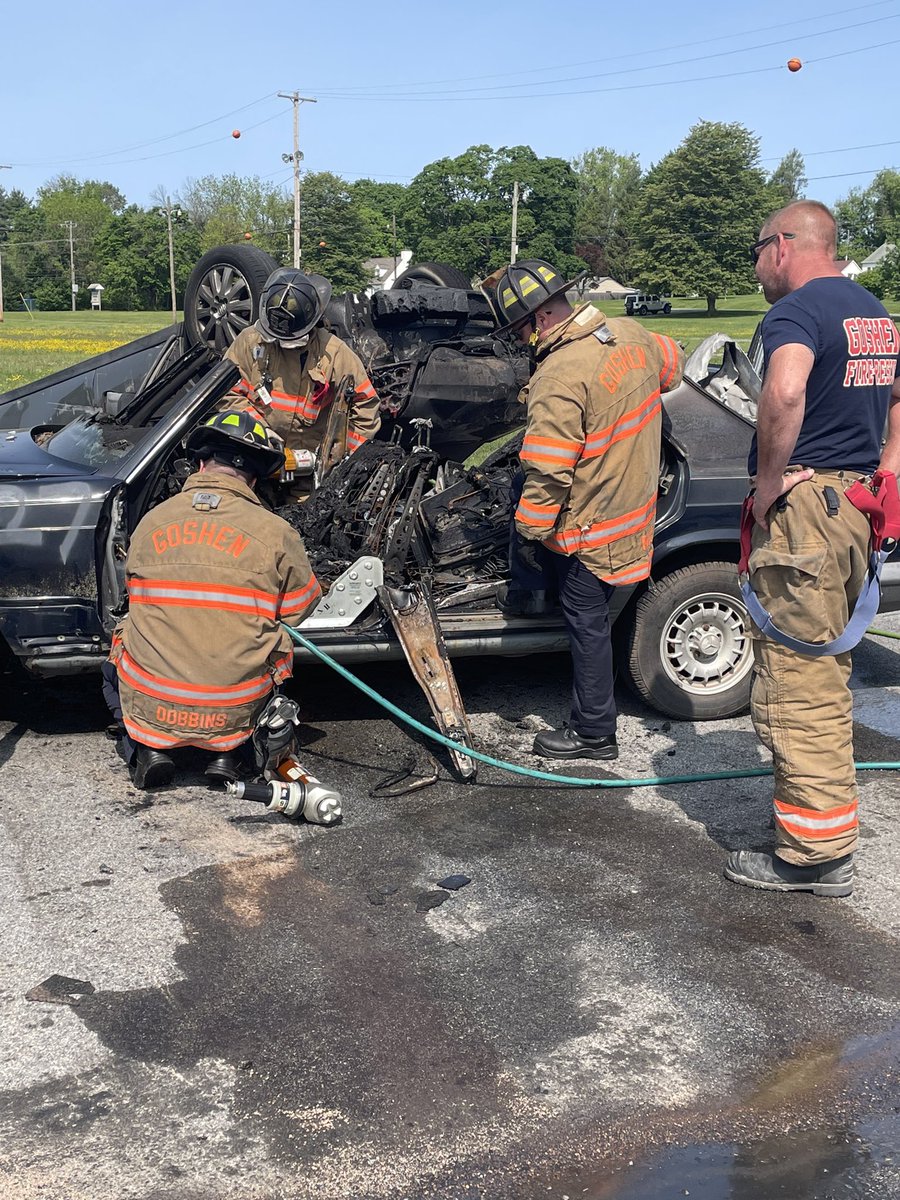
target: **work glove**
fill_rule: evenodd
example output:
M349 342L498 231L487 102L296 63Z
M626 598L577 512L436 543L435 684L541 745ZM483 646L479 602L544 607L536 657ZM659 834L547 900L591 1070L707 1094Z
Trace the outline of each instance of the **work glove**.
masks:
M520 565L526 570L539 574L544 572L546 565L546 552L540 542L533 540L527 540L518 535L516 540L515 555Z

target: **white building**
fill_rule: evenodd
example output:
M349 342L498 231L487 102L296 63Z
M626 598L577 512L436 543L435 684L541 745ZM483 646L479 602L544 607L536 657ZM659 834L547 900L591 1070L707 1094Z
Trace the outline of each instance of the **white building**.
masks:
M364 261L363 265L372 280L371 284L366 290L366 294L371 295L374 291L391 289L396 280L407 268L411 264L412 256L412 250L405 249L400 251L396 259L392 256L371 258Z
M842 275L854 281L855 281L862 272L863 268L853 259L840 259L835 261L835 265L840 269Z
M884 260L897 249L894 243L885 242L868 256L863 261L860 266L862 272L873 269L883 264Z

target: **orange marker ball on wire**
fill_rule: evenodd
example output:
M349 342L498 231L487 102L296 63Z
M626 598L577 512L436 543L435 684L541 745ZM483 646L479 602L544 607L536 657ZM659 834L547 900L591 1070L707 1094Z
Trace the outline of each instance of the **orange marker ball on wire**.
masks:
M794 73L800 71L802 67L802 61L798 58L795 57L788 60L787 64L788 70Z
M238 128L232 131L231 137L238 139L241 137L241 132Z

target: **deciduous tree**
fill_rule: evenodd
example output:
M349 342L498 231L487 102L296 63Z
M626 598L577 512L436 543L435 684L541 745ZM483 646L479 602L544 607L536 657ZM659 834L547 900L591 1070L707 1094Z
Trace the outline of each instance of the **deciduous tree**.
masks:
M575 222L575 243L578 253L598 276L613 276L617 281L627 284L631 281L636 217L642 174L637 155L622 155L606 147L598 147L586 151L572 162L578 185L578 199Z
M657 292L698 293L706 299L708 314L715 314L717 298L727 292L748 292L758 287L747 249L757 238L760 225L773 207L772 195L759 164L759 141L744 125L702 121L693 127L681 145L650 169L643 185L640 208L638 268L642 285Z
M410 184L405 195L403 227L416 260L446 261L472 277L483 276L509 259L514 182L519 182L518 232L519 257L544 257L564 272L574 272L585 265L573 252L573 233L577 195L576 176L567 162L557 158L539 158L529 146L494 149L481 144L452 159L446 158L427 165Z
M776 194L775 203L786 204L804 197L808 180L805 173L805 165L803 157L800 151L792 148L784 157L769 177L769 183Z

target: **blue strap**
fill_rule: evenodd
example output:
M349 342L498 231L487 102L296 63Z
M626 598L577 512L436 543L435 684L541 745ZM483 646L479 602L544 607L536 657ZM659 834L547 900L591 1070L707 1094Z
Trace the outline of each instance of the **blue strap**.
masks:
M842 654L854 648L861 640L878 611L881 597L880 578L882 567L890 551L872 552L869 562L866 580L855 605L853 613L846 627L838 637L827 643L811 643L797 639L777 628L753 591L749 578L741 581L740 588L748 613L763 635L798 653L814 657Z

